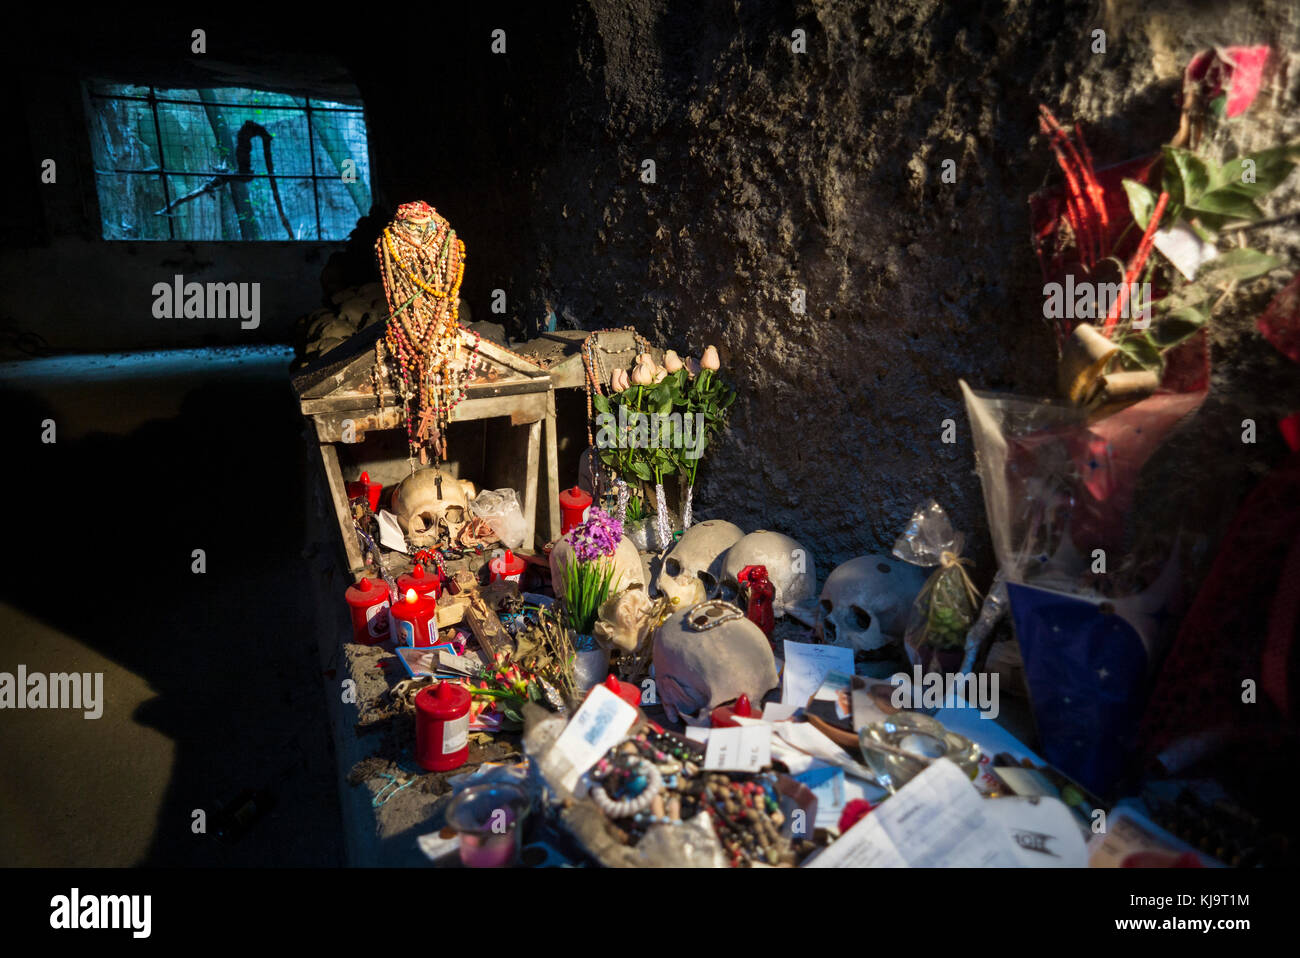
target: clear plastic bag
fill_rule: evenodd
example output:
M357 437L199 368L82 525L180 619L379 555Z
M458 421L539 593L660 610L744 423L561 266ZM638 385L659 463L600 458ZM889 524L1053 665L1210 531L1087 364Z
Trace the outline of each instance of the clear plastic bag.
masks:
M485 520L493 532L508 549L517 550L523 546L526 533L526 525L517 494L511 487L497 490L482 490L470 503L470 508L473 514Z
M1176 622L1182 572L1190 538L1183 535L1178 508L1185 491L1175 486L1138 490L1144 467L1174 428L1205 401L1205 388L1182 392L1164 390L1111 414L1096 416L1069 404L975 391L960 383L971 425L990 534L1003 578L1043 754L1055 766L1099 794L1105 794L1121 773L1135 736L1152 665L1159 660L1170 622Z
M894 544L893 554L900 559L918 566L936 568L915 599L904 638L904 644L910 661L928 671L956 672L962 663L966 634L977 617L979 597L964 568L970 561L960 558L965 536L954 530L944 510L935 500L929 500L916 509L907 527Z

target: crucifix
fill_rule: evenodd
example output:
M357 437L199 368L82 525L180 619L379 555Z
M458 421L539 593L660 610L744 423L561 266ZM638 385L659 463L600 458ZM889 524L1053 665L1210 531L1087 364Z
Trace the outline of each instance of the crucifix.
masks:
M422 464L428 465L428 447L431 445L440 458L445 458L445 445L442 441L442 434L437 425L435 409L426 405L420 410L417 434L421 444L420 456Z

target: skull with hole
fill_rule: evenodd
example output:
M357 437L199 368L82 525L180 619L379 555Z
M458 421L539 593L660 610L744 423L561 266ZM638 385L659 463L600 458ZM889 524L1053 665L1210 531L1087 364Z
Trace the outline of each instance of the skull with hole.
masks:
M839 565L828 577L821 593L817 618L817 631L824 643L853 649L858 652L878 652L898 641L903 636L912 604L926 581L927 570L885 555L873 554L855 558Z
M735 606L718 600L709 600L686 609L674 611L655 632L653 654L654 670L658 694L670 721L677 721L679 716L692 716L696 721L707 720L709 710L745 694L755 704L779 684L773 652L763 632Z
M745 535L739 527L727 521L714 519L698 523L685 531L677 542L662 560L653 584L656 592L673 600L678 608L685 608L717 595L721 583L723 555Z
M814 597L816 593L816 572L813 553L791 537L762 529L742 537L728 550L723 561L723 574L718 595L728 601L735 601L739 593L738 575L748 565L765 565L770 580L775 588L773 608L776 615L782 615L787 608Z
M444 538L452 543L469 518L468 502L476 495L472 482L442 475L440 484L438 469L426 468L417 471L398 485L392 496L392 509L411 544L419 546L436 544Z

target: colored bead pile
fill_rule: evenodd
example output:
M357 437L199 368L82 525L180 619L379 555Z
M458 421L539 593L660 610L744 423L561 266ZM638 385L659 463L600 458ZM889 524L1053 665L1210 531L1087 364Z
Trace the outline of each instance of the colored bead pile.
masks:
M627 832L633 843L652 825L679 825L702 812L707 813L731 866L792 864L792 846L779 832L785 820L771 775L735 775L704 771L698 766L703 756L686 741L670 734L648 730L611 749L593 768L590 796L601 810Z

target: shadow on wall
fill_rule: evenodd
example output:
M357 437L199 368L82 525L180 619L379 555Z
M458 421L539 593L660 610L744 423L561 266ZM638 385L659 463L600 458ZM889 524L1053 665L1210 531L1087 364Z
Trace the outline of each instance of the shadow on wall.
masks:
M239 382L213 382L194 369L198 381L175 415L117 434L108 431L42 445L38 426L52 407L35 392L5 390L0 399L24 434L15 463L3 476L10 534L0 599L83 644L140 678L156 693L130 716L109 714L87 724L82 762L96 761L94 742L128 721L156 729L175 743L171 778L122 784L145 804L161 791L163 799L144 865L337 865L342 856L336 777L301 555L305 507L299 499L305 462L299 415L279 365ZM78 762L48 755L40 768L5 771L39 785L40 821L75 815L95 829L113 829L115 818L140 814L136 808L108 806L79 787ZM212 833L215 807L246 789L270 789L277 807L235 844L222 844ZM0 668L11 672L22 660L23 636L0 638ZM195 835L191 828L195 808L208 812L209 835ZM206 574L192 573L195 548L205 550ZM128 388L148 391L148 379L135 379Z

